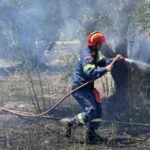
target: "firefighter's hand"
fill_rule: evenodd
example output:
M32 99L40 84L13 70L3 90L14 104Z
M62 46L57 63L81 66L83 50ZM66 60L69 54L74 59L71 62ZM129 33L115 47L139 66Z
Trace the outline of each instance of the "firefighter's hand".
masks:
M107 71L112 71L113 67L113 64L110 64L106 66Z
M124 58L122 55L118 54L117 55L115 58L117 60L125 59Z

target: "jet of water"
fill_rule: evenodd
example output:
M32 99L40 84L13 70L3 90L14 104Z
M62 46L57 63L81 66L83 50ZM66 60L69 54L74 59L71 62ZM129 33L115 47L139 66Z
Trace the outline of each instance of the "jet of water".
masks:
M136 60L125 58L125 61L131 63L133 63L137 65L142 69L150 69L150 65L144 62Z

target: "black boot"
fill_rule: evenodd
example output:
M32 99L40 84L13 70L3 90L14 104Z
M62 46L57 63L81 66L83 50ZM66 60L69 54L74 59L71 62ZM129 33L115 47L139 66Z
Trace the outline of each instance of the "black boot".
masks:
M73 125L73 123L71 121L67 123L65 131L65 137L67 138L71 138L72 129L71 131L71 129Z
M86 144L90 144L103 143L107 143L108 139L107 141L107 138L104 138L98 135L95 131L95 129L88 129L86 135L86 141L85 139Z
M67 138L71 138L71 129L74 124L74 121L72 119L68 118L63 118L65 119L61 119L60 121L64 126L65 124L65 137Z

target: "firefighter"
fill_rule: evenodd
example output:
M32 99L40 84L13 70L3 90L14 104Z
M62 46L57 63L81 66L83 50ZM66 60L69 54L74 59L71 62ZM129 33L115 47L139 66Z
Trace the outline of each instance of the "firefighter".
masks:
M109 59L104 56L100 51L102 44L106 42L106 39L102 32L98 32L97 31L90 34L87 39L87 43L88 47L87 48L80 51L80 55L79 59L76 64L75 67L72 84L72 90L73 90L86 82L91 80L92 79L96 79L111 71L113 67L114 66L110 63L113 61L113 58ZM96 128L97 130L99 126L101 121L102 113L101 102L100 93L94 87L94 82L73 93L73 96L82 107L84 111L71 118L65 118L60 121L64 124L66 124L66 137L71 137L71 130L72 126L79 125L86 125L88 129L86 133L86 143L92 143L98 141L102 141L106 140L100 136L96 133ZM117 55L117 60L121 59L122 57L121 55Z

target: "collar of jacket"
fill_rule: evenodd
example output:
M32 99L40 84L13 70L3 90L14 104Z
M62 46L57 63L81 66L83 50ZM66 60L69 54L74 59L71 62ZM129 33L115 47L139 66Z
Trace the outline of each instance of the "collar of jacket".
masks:
M88 49L90 52L93 58L93 59L97 59L98 55L98 51L96 50L91 49L93 48L88 47Z

